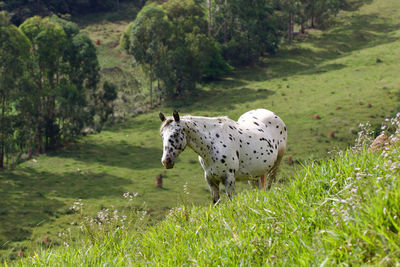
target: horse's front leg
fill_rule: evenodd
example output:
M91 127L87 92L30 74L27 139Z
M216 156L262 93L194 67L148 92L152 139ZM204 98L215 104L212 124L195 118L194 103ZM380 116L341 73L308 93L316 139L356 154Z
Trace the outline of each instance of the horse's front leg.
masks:
M205 174L205 179L207 182L208 183L211 194L213 200L213 204L214 204L218 203L220 198L219 189L219 181L215 179L212 179Z
M235 193L235 179L234 174L229 172L226 176L226 177L224 181L226 193L229 198L232 199L232 197Z

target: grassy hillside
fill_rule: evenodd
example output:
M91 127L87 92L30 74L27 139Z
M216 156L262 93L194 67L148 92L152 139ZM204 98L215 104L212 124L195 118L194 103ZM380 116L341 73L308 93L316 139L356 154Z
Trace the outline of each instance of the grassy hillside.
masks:
M299 166L296 162L329 157L328 151L343 149L354 142L359 123L369 121L374 125L379 125L385 117L397 112L400 92L400 77L398 73L400 65L400 12L400 2L396 0L376 0L357 11L340 13L331 29L327 31L310 31L307 37L289 47L282 47L278 53L257 66L237 71L219 81L203 85L197 96L178 99L159 108L165 113L177 108L183 113L212 116L225 115L235 119L248 110L263 107L275 111L287 124L289 137L288 150L281 168L280 182L286 185L293 179L294 170ZM113 126L100 134L87 136L59 151L44 155L20 165L14 170L0 171L0 254L5 258L15 258L19 250L27 252L28 248L39 248L50 244L57 245L65 242L58 234L80 220L80 216L69 209L79 198L85 206L85 212L92 215L103 208L116 209L122 212L127 211L131 205L122 196L124 192L139 192L135 202L155 220L162 218L169 209L184 202L199 205L209 204L210 198L201 168L194 153L188 150L181 155L174 169L164 171L160 162L162 144L158 132L159 124L158 109ZM112 20L85 25L93 38L94 29L99 29L98 34L112 30L102 31L100 25L112 25L125 22ZM118 64L101 58L102 68L121 68L129 59L122 57ZM155 189L155 176L164 173L164 189ZM183 189L185 183L191 198L186 198ZM107 45L107 38L103 36L101 42ZM289 155L295 164L287 162ZM280 186L275 192L282 190L287 186ZM249 189L245 184L239 190ZM102 53L99 46L100 55L105 56L109 53ZM237 198L245 200L245 194ZM268 198L268 194L263 194L261 198ZM316 113L321 119L314 119Z
M371 154L364 149L356 153L350 150L333 159L306 166L302 171L297 173L294 180L288 184L276 186L269 192L254 190L240 194L232 201L227 201L216 207L201 207L181 206L171 211L166 219L159 224L146 230L134 227L123 228L126 224L118 223L119 227L107 228L109 224L117 226L112 217L101 220L103 225L90 228L98 234L95 239L86 231L78 245L61 247L56 249L44 249L32 258L20 261L18 265L54 266L63 265L117 266L144 265L177 266L191 265L202 266L217 266L308 265L378 265L389 266L400 262L399 234L400 226L400 172L398 160L400 150L396 146L383 153ZM135 216L133 225L141 221L141 217Z

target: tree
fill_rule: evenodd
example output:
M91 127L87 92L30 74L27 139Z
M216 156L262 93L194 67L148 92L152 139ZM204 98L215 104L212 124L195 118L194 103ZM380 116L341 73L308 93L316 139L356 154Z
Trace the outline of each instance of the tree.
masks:
M18 86L21 81L22 72L25 71L26 63L25 59L28 57L29 49L29 42L22 32L12 25L4 13L0 13L0 168L5 168L4 159L7 152L11 150L14 142L15 125L14 124L19 113L15 109L15 103L19 97L19 90Z
M139 13L133 24L129 25L128 28L130 31L129 35L124 36L129 39L129 42L124 42L123 46L147 72L149 77L150 107L153 107L153 81L155 77L155 73L160 73L162 62L166 57L165 53L166 49L166 43L170 33L170 25L166 20L164 10L153 4L143 8Z
M275 13L271 1L265 0L252 0L248 1L238 0L218 0L210 1L206 0L206 5L208 14L209 36L213 37L221 46L224 58L234 65L247 65L255 61L266 52L270 53L274 53L278 45L278 30Z
M90 123L94 116L97 84L99 79L99 68L95 48L92 42L86 34L80 33L78 28L75 24L53 16L44 18L32 17L21 24L20 28L30 40L30 64L29 73L33 83L33 89L31 96L36 108L35 116L37 153L44 151L42 143L44 134L45 149L54 149L61 139L80 134L85 124ZM89 105L90 100L93 102Z
M204 79L214 78L232 69L221 56L221 50L213 37L209 35L213 28L207 23L204 9L200 3L202 1L186 0L182 1L172 0L161 5L164 10L171 25L171 34L168 40L167 63L169 67L163 68L170 71L164 74L163 79L166 89L168 95L180 95L185 91L189 92L196 89L196 83Z
M32 96L35 100L37 109L36 114L36 122L37 152L40 153L43 151L42 140L43 130L47 124L47 120L54 120L55 116L54 112L55 104L55 89L62 61L63 47L65 47L66 35L62 27L48 18L41 18L36 16L26 20L20 27L20 28L30 40L30 62L29 71L32 79L36 86L35 92L32 92Z

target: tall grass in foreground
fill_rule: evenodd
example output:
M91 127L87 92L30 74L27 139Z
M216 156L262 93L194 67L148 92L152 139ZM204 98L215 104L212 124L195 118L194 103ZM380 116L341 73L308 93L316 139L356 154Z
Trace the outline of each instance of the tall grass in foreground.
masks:
M100 232L95 239L84 233L80 244L38 251L32 256L13 263L20 266L32 265L45 266L75 265L96 266L117 266L156 265L169 266L198 265L202 266L233 265L253 266L264 265L333 265L342 263L357 264L393 265L400 262L400 180L400 147L396 145L386 149L381 153L372 153L360 145L357 149L349 150L338 155L333 159L306 165L291 182L285 185L278 185L268 192L253 190L238 195L231 201L226 200L216 207L190 207L186 205L171 210L166 219L155 226L148 228L133 227L129 228L116 227ZM140 220L140 213L134 211L131 220ZM135 221L129 225L138 225Z

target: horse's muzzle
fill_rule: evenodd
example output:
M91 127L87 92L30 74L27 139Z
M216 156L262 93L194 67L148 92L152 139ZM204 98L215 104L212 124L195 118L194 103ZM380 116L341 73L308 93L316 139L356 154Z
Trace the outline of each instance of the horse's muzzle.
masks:
M167 160L163 160L162 163L166 169L169 169L173 168L174 164L174 162L169 159L165 159Z

